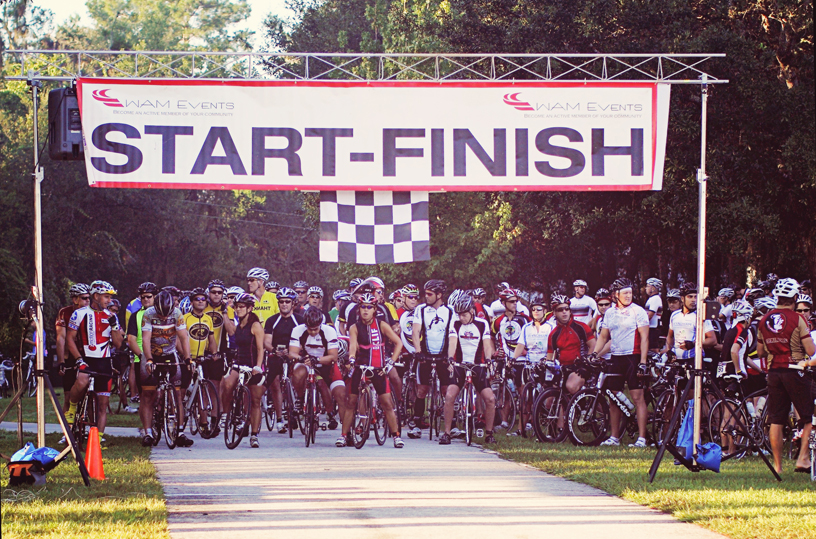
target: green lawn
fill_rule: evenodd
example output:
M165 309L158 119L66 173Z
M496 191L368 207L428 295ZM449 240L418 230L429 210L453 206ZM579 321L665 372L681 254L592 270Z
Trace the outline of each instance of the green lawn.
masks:
M129 427L140 428L141 424L138 413L115 413L118 407L119 401L118 395L112 395L110 399L110 406L112 413L108 413L107 426L114 427ZM36 397L23 397L23 418L24 422L36 423ZM49 397L46 401L46 423L58 424L57 418ZM13 409L4 421L16 421L17 415L16 409ZM60 405L62 404L63 393L62 389L55 389ZM0 400L0 406L5 407L9 401L5 399ZM132 405L135 407L139 405Z
M2 485L2 538L24 538L29 537L62 539L75 537L136 538L168 538L167 513L161 486L157 478L156 471L149 459L150 449L141 447L136 438L120 438L108 436L102 453L106 480L100 481L92 480L90 489L83 484L78 468L71 456L48 474L46 487L8 487L9 473L4 464L0 473ZM10 454L16 450L16 432L0 432L0 452ZM47 435L47 445L57 448L58 435ZM26 440L34 441L35 435L26 433Z
M736 539L795 539L816 538L816 483L811 482L808 474L793 473L794 461L784 461L783 482L778 483L758 457L722 463L721 473L705 472L693 473L681 466L673 466L673 457L667 452L653 484L648 484L648 471L656 452L652 449L608 448L578 448L568 444L541 444L526 440L500 436L496 449L502 457L527 464L552 474L593 486L628 500L669 513L681 520L697 524Z

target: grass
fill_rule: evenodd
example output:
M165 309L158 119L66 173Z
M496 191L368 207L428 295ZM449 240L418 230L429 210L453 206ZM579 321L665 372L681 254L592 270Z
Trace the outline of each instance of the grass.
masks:
M110 400L110 408L115 413L109 413L107 417L107 426L112 427L129 427L140 428L141 424L138 414L132 413L124 413L116 414L115 412L118 407L119 401L118 395L111 395ZM23 405L23 422L29 422L36 423L36 397L25 397L22 399ZM58 424L57 417L49 398L47 397L45 415L46 423ZM5 419L5 421L16 422L17 413L15 407ZM63 390L54 388L60 405L62 404L63 394ZM4 409L9 400L4 399L0 401L0 409Z
M7 487L9 476L7 468L3 465L0 477L2 484L2 535L3 539L32 537L65 539L74 537L137 538L169 538L166 507L161 486L154 467L149 460L150 449L141 447L136 438L119 438L107 435L102 454L106 479L102 481L91 480L91 488L84 486L76 462L70 457L48 473L46 487ZM0 452L10 454L17 449L16 432L0 432ZM47 435L47 446L57 448L58 435ZM33 434L25 433L26 441L36 439Z
M682 466L673 466L673 457L666 453L653 484L648 484L648 472L655 455L655 449L611 448L602 447L578 448L567 444L541 444L523 439L509 438L501 436L496 448L502 457L529 465L557 476L587 484L628 500L666 512L683 521L697 524L735 539L795 539L816 538L816 484L811 482L809 474L793 473L794 461L784 461L783 483L777 482L759 457L723 462L720 474L709 472L692 473Z

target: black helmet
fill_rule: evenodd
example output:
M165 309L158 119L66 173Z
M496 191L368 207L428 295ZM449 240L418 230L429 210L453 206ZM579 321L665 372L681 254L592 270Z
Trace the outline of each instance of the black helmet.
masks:
M320 326L323 322L323 314L316 308L309 308L305 313L304 319L305 323L308 328L315 328Z
M441 280L437 279L431 279L425 283L424 288L425 290L429 290L435 293L440 294L444 294L447 290L445 282Z
M633 288L634 286L631 280L625 277L623 277L615 280L610 287L613 292L616 292L626 288Z
M474 300L472 296L467 294L462 294L459 298L455 304L454 307L455 312L458 314L469 312L474 308Z
M204 296L206 297L207 295L206 291L201 287L195 287L187 296L191 298L197 296Z
M698 294L697 284L695 282L691 282L687 281L680 285L680 295L685 296L689 294Z
M169 285L162 288L162 291L167 291L174 297L181 297L182 293L182 291L178 288L172 285Z
M158 292L158 288L156 284L151 282L145 282L140 284L137 290L140 295L144 293L150 293L155 295Z
M207 289L209 290L213 288L220 288L223 290L221 291L226 291L226 287L225 282L219 279L212 279L208 284Z
M154 307L159 316L166 317L173 313L174 306L174 300L170 291L166 290L162 290L155 298Z

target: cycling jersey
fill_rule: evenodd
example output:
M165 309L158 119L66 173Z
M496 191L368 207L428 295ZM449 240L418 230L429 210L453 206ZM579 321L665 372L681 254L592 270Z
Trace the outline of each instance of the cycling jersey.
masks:
M789 364L796 363L807 358L801 341L811 338L810 332L804 317L792 309L772 309L760 321L758 327L758 340L763 343L768 354L770 368L788 368Z
M388 324L390 328L397 321L391 315L390 311L382 304L377 304L375 312L376 318L382 322ZM359 304L353 304L349 306L346 319L347 321L347 327L353 325L357 322L359 315Z
M683 309L679 309L672 314L669 324L669 328L674 334L674 352L676 356L681 359L689 359L694 357L695 350L693 348L689 350L683 350L679 348L679 345L686 341L695 341L696 337L696 319L697 315L696 311L685 313ZM710 320L704 320L704 333L714 332L714 326Z
M400 335L404 349L409 353L413 355L416 351L414 347L412 338L413 328L413 321L414 311L405 311L400 317L399 321L401 330Z
M455 318L450 325L448 335L457 338L458 344L455 354L455 358L457 362L473 364L484 364L486 359L484 353L484 341L491 339L488 323L484 319L474 318L470 324L465 324Z
M588 325L597 311L597 305L594 299L587 295L585 295L580 298L576 297L572 297L570 300L570 308L572 317L578 321Z
M265 334L272 335L272 345L276 350L278 346L286 346L287 350L290 343L292 332L295 327L305 323L302 317L293 314L285 317L282 313L278 313L267 319L264 328Z
M142 304L140 298L136 296L127 306L125 310L125 323L126 327L129 327L131 317L136 313L142 310Z
M212 318L209 314L203 313L199 316L193 312L189 312L183 316L184 322L187 327L189 339L190 351L191 358L201 358L209 352L209 336L214 333Z
M55 324L57 328L62 327L67 329L69 323L72 315L78 308L74 305L64 307L60 310ZM64 352L64 358L68 367L72 366L76 358L71 357L71 355L66 344ZM77 333L75 340L78 350L82 350L82 343L81 336Z
M649 328L658 328L663 309L663 302L661 297L657 294L655 294L647 299L645 307L647 311L655 313L649 321Z
M234 320L235 316L233 307L227 307L224 303L215 307L208 303L204 311L206 313L211 317L213 326L213 332L217 348L220 351L227 347L226 333L223 331L224 327L225 317Z
M493 317L493 313L488 306L486 306L478 302L474 302L474 306L476 314L476 317L490 321Z
M234 338L236 349L236 356L234 364L243 366L252 367L256 367L257 350L256 339L252 332L252 327L254 323L260 321L253 311L247 314L247 321L245 326L241 327L241 325L237 323Z
M486 307L491 314L491 317L496 317L501 315L505 313L506 309L500 300L496 299L489 307ZM529 316L529 311L526 306L519 301L516 305L517 311L521 313Z
M384 341L379 320L375 319L367 324L361 319L356 323L357 331L357 339L358 349L356 353L356 363L363 365L369 365L373 367L385 367Z
M331 320L331 324L335 324L336 321L339 313L339 311L336 306L329 311L329 315Z
M132 335L136 337L137 345L142 354L143 353L142 328L142 322L146 309L142 309L129 318L130 319L127 330L127 334L128 336ZM139 360L135 356L134 361Z
M514 353L515 348L521 337L521 328L532 319L521 313L518 312L510 319L505 312L493 321L492 330L497 336L501 338L503 349L508 358L512 358Z
M76 331L82 344L79 349L83 357L98 358L111 357L111 333L112 329L108 320L112 313L107 310L97 311L87 306L74 310L68 323L68 328Z
M443 304L438 308L425 304L421 304L414 311L414 317L413 322L420 325L420 343L423 352L429 353L433 355L444 355L447 350L449 325L454 316L453 312L448 306Z
M724 317L724 322L726 329L730 329L734 323L732 322L733 316L733 304L729 304L722 307L720 311L720 316Z
M187 327L181 312L179 308L174 308L172 313L168 317L164 318L160 317L154 307L150 307L144 313L142 320L142 332L151 331L151 339L150 343L152 356L173 355L176 351L177 335L179 330L185 330Z
M258 318L262 325L264 324L267 319L273 315L278 313L279 309L276 295L269 291L266 291L260 299L257 299L254 307L253 312Z
M521 333L520 342L525 346L527 360L533 362L539 362L546 357L548 350L548 342L550 334L554 326L554 322L545 322L538 324L534 321L529 321L521 329Z
M648 327L649 323L647 312L641 307L633 303L622 308L615 305L609 308L604 315L603 324L605 328L609 330L611 343L611 354L619 356L641 354L641 340L637 329L641 327Z
M595 338L595 334L591 330L588 325L573 319L566 324L562 324L558 323L554 329L550 332L548 344L549 349L556 353L561 365L571 365L580 357L588 354L588 348L587 341Z
M320 358L326 355L329 350L335 350L339 349L338 337L336 331L330 326L326 324L321 324L319 333L313 336L308 333L308 329L305 324L301 324L293 328L290 339L289 346L296 346L313 358Z
M597 322L595 331L596 335L599 335L604 326L603 322L603 316L599 314L596 316ZM608 351L600 357L603 359L609 360L612 356L611 350L609 348Z

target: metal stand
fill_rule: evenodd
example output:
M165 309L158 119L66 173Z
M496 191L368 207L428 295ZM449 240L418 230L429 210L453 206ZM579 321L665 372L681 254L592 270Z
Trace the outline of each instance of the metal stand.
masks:
M695 426L694 445L694 454L693 458L687 458L684 447L682 452L672 441L675 437L679 428L680 419L683 409L683 404L689 400L689 395L692 390L701 390L705 377L711 374L707 371L693 368L690 372L690 377L680 399L676 404L668 429L663 437L663 441L656 455L649 472L649 483L653 482L660 464L667 450L675 457L676 461L686 467L689 471L698 472L704 469L696 462L696 446L699 442L699 429ZM710 388L718 400L724 402L732 419L740 431L748 433L749 431L742 421L729 401L723 395L717 385L712 383ZM776 479L781 482L782 480L760 447L752 437L748 436L749 442L749 449L758 453ZM695 399L694 416L699 419L700 412L699 407L699 400ZM728 459L730 457L724 457L723 461Z

